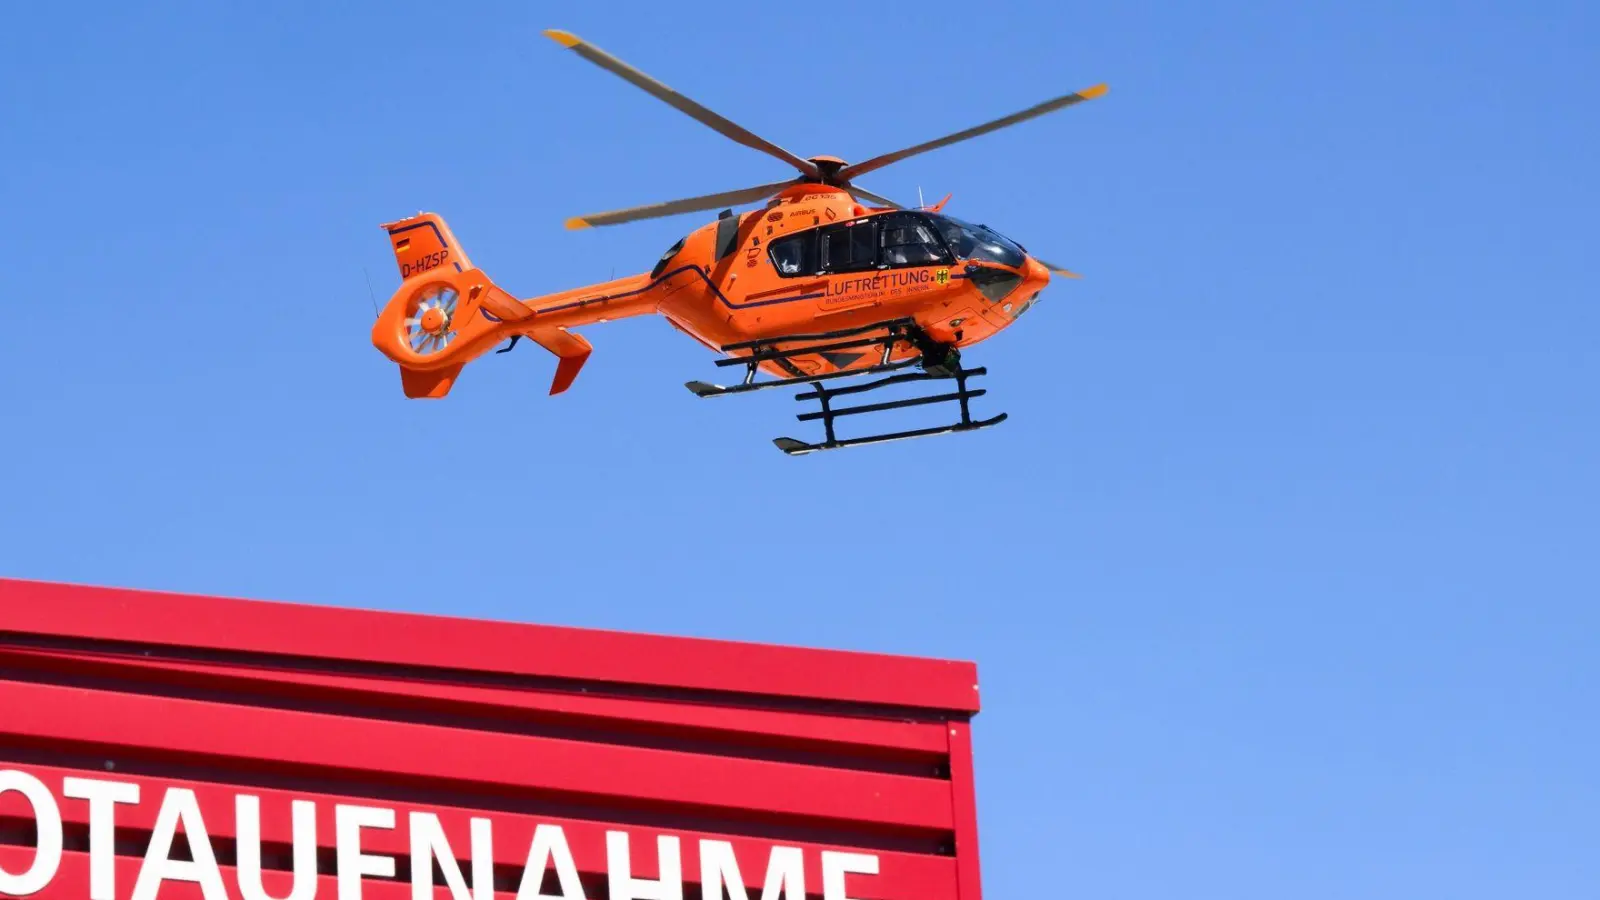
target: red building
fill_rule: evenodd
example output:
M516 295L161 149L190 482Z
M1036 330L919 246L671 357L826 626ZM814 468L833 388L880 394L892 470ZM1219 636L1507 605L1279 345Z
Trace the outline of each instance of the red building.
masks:
M0 579L0 895L59 900L537 900L806 900L980 900L970 719L979 709L975 667L968 663Z

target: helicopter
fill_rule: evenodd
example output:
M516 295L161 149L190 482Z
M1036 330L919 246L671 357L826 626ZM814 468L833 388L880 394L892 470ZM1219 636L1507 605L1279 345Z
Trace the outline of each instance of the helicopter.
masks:
M726 385L694 379L685 386L701 399L807 384L795 400L816 400L821 408L796 419L823 423L824 437L816 443L780 436L773 443L789 455L987 428L1006 420L1007 413L975 419L969 402L986 393L967 384L987 369L963 367L961 352L1010 326L1034 306L1053 275L1076 279L1077 274L1031 255L1023 245L991 228L945 214L949 196L930 206L899 204L855 184L856 178L899 161L1103 96L1106 84L1066 94L977 126L852 164L833 156L800 157L734 123L567 31L547 30L543 34L581 58L623 79L741 145L768 154L797 171L787 179L735 190L571 218L565 228L576 230L719 209L718 216L669 246L648 272L522 300L498 286L473 264L441 215L428 211L384 224L402 280L370 332L374 346L400 368L403 392L410 398L446 397L466 364L490 353L508 353L525 337L558 358L550 395L570 389L594 347L573 329L635 316L658 315L717 355L715 366L743 368L743 380ZM838 438L835 419L938 403L959 403L960 421L942 426ZM954 382L954 389L901 400L839 407L834 398L925 381ZM875 380L833 386L839 380L870 376ZM734 207L756 203L762 207L735 214Z

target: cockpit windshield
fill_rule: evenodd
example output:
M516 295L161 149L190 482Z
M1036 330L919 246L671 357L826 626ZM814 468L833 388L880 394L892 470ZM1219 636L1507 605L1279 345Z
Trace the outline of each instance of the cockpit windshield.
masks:
M1021 267L1025 260L1024 248L984 225L976 225L942 214L930 216L938 226L947 243L960 258L995 262L1012 267Z

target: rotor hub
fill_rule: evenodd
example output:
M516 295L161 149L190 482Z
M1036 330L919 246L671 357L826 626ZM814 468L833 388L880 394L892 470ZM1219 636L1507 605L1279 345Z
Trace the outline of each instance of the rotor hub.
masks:
M819 175L816 182L837 187L847 187L848 183L837 178L838 173L848 164L842 159L834 156L823 155L811 157L808 161L817 167Z
M411 350L420 355L430 355L446 349L458 334L451 328L458 301L457 291L448 285L429 285L416 296L414 312L404 322L404 339Z
M441 332L449 325L449 317L441 307L434 307L424 310L420 318L421 328L425 331L436 334Z

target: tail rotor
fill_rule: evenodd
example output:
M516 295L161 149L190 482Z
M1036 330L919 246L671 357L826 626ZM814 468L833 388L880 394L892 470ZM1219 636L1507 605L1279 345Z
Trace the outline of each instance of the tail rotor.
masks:
M459 296L455 288L447 284L429 286L414 298L404 322L407 343L411 351L421 356L429 356L447 349L457 335L454 325Z

